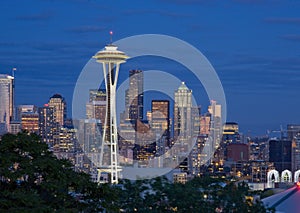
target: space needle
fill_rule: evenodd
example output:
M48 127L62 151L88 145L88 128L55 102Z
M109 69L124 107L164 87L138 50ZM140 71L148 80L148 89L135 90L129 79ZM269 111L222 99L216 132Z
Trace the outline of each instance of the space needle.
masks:
M101 173L104 172L110 173L110 182L113 184L117 184L119 175L121 168L118 163L118 135L117 130L116 107L116 90L119 71L121 63L125 63L129 57L123 52L118 50L118 47L112 43L112 36L113 32L110 30L110 44L106 45L104 49L97 52L93 57L99 63L103 64L103 72L105 81L106 91L106 113L104 127L102 142L100 157L100 167L98 170L98 183L101 182L100 179ZM108 145L110 148L110 165L106 166L103 165L104 145Z

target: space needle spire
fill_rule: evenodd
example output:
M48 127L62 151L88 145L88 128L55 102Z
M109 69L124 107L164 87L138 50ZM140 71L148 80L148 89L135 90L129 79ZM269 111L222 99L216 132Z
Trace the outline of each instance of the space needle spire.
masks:
M121 168L118 163L118 135L117 130L116 107L116 91L118 76L119 74L120 64L125 63L129 57L123 52L118 50L118 47L112 43L112 36L113 32L110 30L110 44L106 45L104 49L97 52L93 57L97 62L102 64L107 96L106 101L106 114L104 126L102 145L101 149L100 158L100 167L98 170L98 183L101 172L106 172L110 173L110 182L113 184L117 184L119 175ZM110 148L110 163L106 168L103 164L103 154L104 145L108 145Z

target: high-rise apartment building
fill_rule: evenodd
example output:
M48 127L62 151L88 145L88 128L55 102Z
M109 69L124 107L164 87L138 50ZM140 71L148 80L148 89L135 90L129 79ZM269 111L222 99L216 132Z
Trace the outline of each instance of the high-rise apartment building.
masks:
M39 122L39 133L43 142L47 143L50 147L54 145L54 140L57 135L58 135L59 125L56 121L56 117L55 110L53 107L49 107L49 106L50 105L46 104L42 107L38 108Z
M37 112L38 108L34 105L18 105L16 108L16 119L14 120L18 121L21 121L21 117L23 113L32 112Z
M77 146L76 130L71 128L67 128L61 127L58 131L56 142L53 147L53 152L56 157L60 159L66 159L70 160L74 165L75 163L75 154Z
M13 120L14 106L14 77L7 75L1 74L0 77L0 135L5 133L9 131L9 125L12 120Z
M54 108L54 112L56 120L56 122L58 122L60 126L63 126L66 119L67 113L66 103L64 98L59 94L54 94L49 100L49 104L48 102L49 107L50 107Z
M23 112L21 116L21 126L22 130L25 130L31 133L39 133L39 116L38 112Z

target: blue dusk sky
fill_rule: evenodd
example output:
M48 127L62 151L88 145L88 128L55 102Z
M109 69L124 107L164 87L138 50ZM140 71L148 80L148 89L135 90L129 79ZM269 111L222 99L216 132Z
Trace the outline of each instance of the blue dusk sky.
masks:
M161 0L143 1L134 0L126 1L75 0L3 0L0 4L0 73L10 74L13 67L18 69L15 75L16 79L16 104L33 104L40 106L47 102L50 96L56 93L62 94L66 99L70 112L74 87L78 77L83 67L96 52L109 42L109 31L114 30L113 40L118 40L130 36L142 34L162 34L176 37L189 43L201 51L214 67L221 81L225 92L227 103L227 121L234 121L239 123L241 131L247 134L265 134L267 129L279 129L281 125L285 126L290 123L300 123L300 1L292 0ZM121 82L123 77L128 75L128 70L138 68L144 70L154 69L169 70L180 73L180 69L184 72L183 68L173 63L165 63L160 57L131 60L122 67ZM179 75L180 79L193 89L194 95L201 100L202 112L206 112L209 101L206 94L198 91L203 90L201 85L193 85L191 75Z

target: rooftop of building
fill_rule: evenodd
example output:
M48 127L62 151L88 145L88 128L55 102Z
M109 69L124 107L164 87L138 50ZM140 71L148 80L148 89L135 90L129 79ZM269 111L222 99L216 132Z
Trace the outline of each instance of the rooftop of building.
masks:
M58 94L54 94L51 98L61 98L62 99L63 98L62 95Z
M186 86L185 82L182 82L178 89L179 90L183 90L190 91L190 89Z
M0 74L0 78L3 79L14 79L14 77L7 74Z

